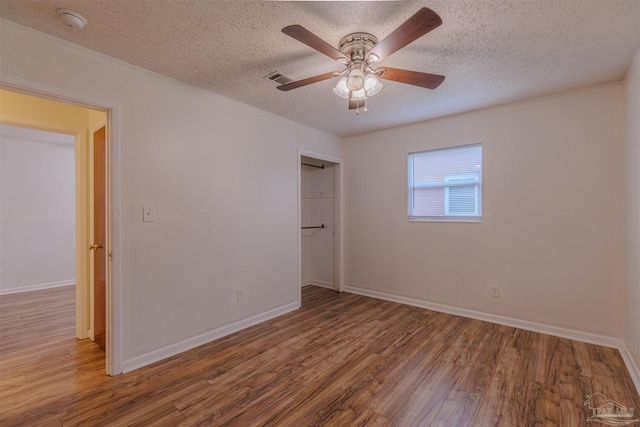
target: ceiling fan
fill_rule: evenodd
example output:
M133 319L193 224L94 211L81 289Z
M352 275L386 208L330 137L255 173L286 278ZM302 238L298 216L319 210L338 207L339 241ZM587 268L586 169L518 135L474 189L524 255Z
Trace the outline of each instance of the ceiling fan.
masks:
M341 77L333 91L338 95L349 100L349 109L355 109L357 115L362 107L366 113L366 99L379 92L382 87L379 78L431 89L437 88L443 81L445 76L388 67L374 68L374 64L385 58L441 25L442 21L438 14L429 8L423 7L379 43L376 37L368 33L360 32L350 34L341 38L338 50L300 25L293 25L283 28L282 32L346 66L342 71L331 72L277 86L278 90L287 91L335 77Z

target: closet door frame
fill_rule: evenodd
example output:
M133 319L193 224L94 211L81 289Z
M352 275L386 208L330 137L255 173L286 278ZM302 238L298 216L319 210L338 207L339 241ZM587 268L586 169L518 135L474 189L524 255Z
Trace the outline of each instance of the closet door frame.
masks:
M298 212L297 231L297 249L298 254L297 271L297 281L298 303L301 304L301 280L302 247L301 243L302 235L301 231L302 221L302 211L301 207L302 203L302 168L301 164L303 156L320 160L335 163L334 170L335 175L334 185L335 196L334 219L335 227L334 234L334 291L343 293L345 284L344 216L344 159L331 155L299 147L297 159L298 183L298 187L297 208Z

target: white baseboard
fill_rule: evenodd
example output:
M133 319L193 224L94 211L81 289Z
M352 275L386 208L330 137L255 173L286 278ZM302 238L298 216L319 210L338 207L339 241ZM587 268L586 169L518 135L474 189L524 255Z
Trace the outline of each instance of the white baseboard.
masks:
M41 290L59 287L66 286L75 285L76 282L74 279L69 280L52 282L30 285L8 288L4 289L0 289L0 295L5 295L26 292Z
M312 286L316 286L330 289L334 290L334 286L332 282L328 282L316 280L310 279L312 280L306 280L301 283L301 287L312 285Z
M312 279L309 284L315 286L331 289L333 290L334 288L334 284L331 282L327 282L318 280L314 280Z
M167 346L122 362L122 372L126 373L145 366L205 344L233 333L290 312L299 308L299 302L294 302L253 316L207 332L171 345Z
M621 339L549 325L503 316L485 313L428 301L350 286L345 286L345 292L381 299L450 314L489 322L545 334L612 348L618 349L625 363L638 392L640 395L640 371L624 341Z
M627 346L624 340L621 345L618 349L619 350L636 388L637 391L640 395L640 370L636 362Z
M531 331L560 337L613 348L618 348L622 340L602 335L568 329L504 316L491 314L458 307L407 297L399 296L382 292L349 286L346 286L344 291L357 294L428 309L431 310L489 322Z

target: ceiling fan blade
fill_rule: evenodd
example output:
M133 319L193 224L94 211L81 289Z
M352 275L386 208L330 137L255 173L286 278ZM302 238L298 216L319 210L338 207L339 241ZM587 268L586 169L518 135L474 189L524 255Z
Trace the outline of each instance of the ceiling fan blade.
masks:
M335 60L339 60L348 61L349 59L341 52L323 40L300 25L291 25L282 29L282 32L297 40Z
M278 89L282 91L287 91L314 83L329 79L335 75L336 75L336 71L327 73L292 82L285 84L277 86L277 90Z
M383 72L379 77L383 79L390 80L421 87L431 89L437 88L444 80L446 76L439 75L406 70L386 67L379 67L376 71Z
M414 41L442 24L442 21L438 14L429 8L424 7L416 13L380 42L369 52L369 56L374 55L381 60Z

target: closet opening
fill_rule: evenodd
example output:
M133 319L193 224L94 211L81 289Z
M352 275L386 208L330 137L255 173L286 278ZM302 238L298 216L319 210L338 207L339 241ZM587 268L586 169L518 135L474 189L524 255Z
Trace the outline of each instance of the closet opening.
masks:
M343 163L341 159L316 153L306 152L300 149L299 158L299 281L300 288L310 285L333 289L337 292L342 292L344 288L342 268L343 245L342 228L342 183Z

